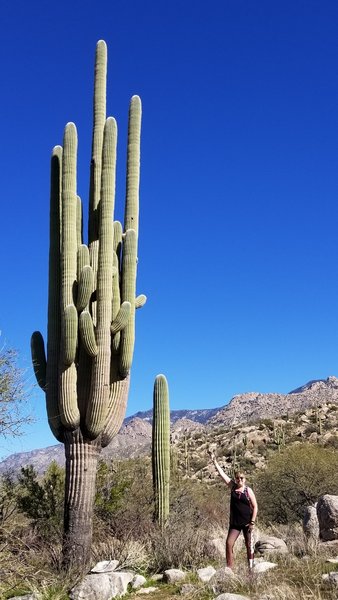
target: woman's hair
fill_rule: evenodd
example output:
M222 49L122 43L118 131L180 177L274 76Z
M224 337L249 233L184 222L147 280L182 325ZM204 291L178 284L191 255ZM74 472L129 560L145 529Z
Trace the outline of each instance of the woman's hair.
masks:
M235 470L234 476L235 478L240 477L240 476L245 477L245 473L243 471L239 470L237 470L236 472Z

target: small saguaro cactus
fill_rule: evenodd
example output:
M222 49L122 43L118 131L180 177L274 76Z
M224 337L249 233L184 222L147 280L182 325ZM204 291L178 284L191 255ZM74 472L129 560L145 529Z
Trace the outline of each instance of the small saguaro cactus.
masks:
M276 425L274 421L274 427L273 431L274 437L274 441L276 444L278 448L278 452L280 452L282 447L285 446L285 432L283 424L280 425Z
M131 99L129 114L125 211L124 225L114 220L117 126L114 117L106 118L106 90L107 50L105 42L99 41L96 49L92 148L89 195L88 246L83 241L82 206L77 191L77 132L74 123L68 123L64 131L63 147L55 146L51 160L49 283L47 348L46 358L42 335L38 331L33 334L31 343L33 363L38 383L45 392L49 425L56 438L65 445L66 469L64 559L66 564L73 563L84 565L89 561L92 532L92 519L97 461L102 448L108 445L120 428L125 415L134 345L135 309L145 304L146 296L135 297L136 281L139 208L139 182L141 103L137 95Z
M168 384L164 375L158 375L155 380L153 395L153 416L152 439L152 453L153 485L155 512L154 516L157 523L163 528L167 521L169 514L170 463L170 418L169 397Z

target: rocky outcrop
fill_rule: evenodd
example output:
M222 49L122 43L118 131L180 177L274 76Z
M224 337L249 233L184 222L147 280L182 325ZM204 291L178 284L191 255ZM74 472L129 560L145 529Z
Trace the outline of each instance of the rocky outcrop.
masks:
M233 397L229 404L219 411L215 416L210 419L208 423L212 425L223 424L232 427L241 423L254 421L265 418L275 418L284 415L302 411L311 406L318 405L325 403L333 403L338 404L338 379L332 375L325 380L311 381L303 386L292 391L287 394L251 392L237 395Z

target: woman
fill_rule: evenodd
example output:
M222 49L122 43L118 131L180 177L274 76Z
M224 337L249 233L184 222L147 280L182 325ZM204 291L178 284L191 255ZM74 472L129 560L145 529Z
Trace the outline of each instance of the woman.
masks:
M234 544L242 531L243 532L247 553L249 568L253 567L254 554L253 531L258 510L257 502L253 490L245 484L245 475L240 471L236 471L234 481L227 475L217 462L214 452L211 452L211 459L219 474L231 491L229 528L226 543L226 558L227 566L233 568L234 564L233 553Z

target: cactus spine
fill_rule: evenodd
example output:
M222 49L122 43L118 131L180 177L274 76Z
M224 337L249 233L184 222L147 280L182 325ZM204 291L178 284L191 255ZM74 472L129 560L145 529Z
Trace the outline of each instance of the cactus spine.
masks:
M63 147L55 146L51 161L49 283L47 350L46 358L43 339L39 331L33 334L31 343L33 363L38 383L45 392L49 425L56 438L65 444L66 462L65 534L64 554L67 561L85 565L89 560L92 529L92 518L97 462L101 449L108 445L121 426L125 413L134 345L135 308L144 305L146 298L142 295L136 299L136 289L141 108L140 98L135 96L131 99L129 114L125 215L125 227L114 220L117 126L114 118L106 116L106 90L107 50L105 42L99 41L96 49L94 95L94 114L89 199L88 246L82 240L82 211L81 200L77 194L77 132L74 123L68 123L64 131Z
M164 375L159 375L155 378L153 397L153 419L152 442L152 454L153 482L155 513L155 520L163 529L169 516L169 498L170 476L170 420L169 397L168 386L167 381Z

